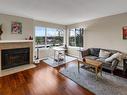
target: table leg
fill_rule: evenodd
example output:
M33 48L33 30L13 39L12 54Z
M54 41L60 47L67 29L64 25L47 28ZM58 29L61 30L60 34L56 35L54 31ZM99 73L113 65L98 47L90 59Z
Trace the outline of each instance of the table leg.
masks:
M66 62L65 50L64 53L64 62Z
M100 73L102 77L102 65L100 68Z
M55 59L55 52L54 50L54 54L53 58Z
M98 69L99 68L95 67L96 79L97 81L98 79Z
M58 50L58 65L60 61L60 54Z
M80 62L78 60L78 71L80 74Z
M55 61L55 57L56 51L54 49L54 63Z

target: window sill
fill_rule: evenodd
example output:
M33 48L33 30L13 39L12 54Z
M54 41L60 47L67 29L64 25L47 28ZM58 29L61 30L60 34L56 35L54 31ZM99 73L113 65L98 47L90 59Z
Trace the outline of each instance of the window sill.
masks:
M75 49L84 48L82 47L71 46L68 46L68 48L73 48Z

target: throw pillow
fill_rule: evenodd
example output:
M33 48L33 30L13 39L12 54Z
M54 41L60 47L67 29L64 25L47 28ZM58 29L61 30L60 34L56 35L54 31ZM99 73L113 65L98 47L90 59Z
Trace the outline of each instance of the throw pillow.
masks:
M122 54L118 52L109 57L104 60L107 62L112 62L114 60L112 59L118 58L116 59L120 60L122 56Z
M110 56L111 52L104 50L100 50L99 55L100 58L106 58Z
M90 55L98 57L99 55L99 53L100 49L98 48L90 48L89 51L90 51Z

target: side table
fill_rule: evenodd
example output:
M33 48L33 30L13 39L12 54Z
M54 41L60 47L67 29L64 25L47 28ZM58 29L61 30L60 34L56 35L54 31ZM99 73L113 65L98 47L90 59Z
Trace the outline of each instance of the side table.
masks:
M61 53L59 52L63 51L63 58L64 56L63 61L67 60L66 59L65 56L66 58L65 53L65 51L66 49L58 47L53 47L54 53L54 59L55 61L55 58L58 63L59 65L60 60L61 62L60 57ZM57 58L56 59L55 57L58 52Z

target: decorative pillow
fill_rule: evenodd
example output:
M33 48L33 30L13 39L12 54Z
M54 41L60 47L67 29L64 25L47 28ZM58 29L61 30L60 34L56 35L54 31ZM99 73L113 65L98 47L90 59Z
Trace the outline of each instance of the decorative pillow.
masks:
M122 54L118 52L105 59L106 62L112 62L114 60L112 59L118 58L116 59L120 60L122 56Z
M89 51L90 51L90 55L98 57L99 55L99 53L100 49L98 48L90 48Z
M89 49L85 50L80 50L80 51L82 55L82 57L89 56Z
M108 58L110 56L111 52L103 50L100 50L99 55L100 58Z

